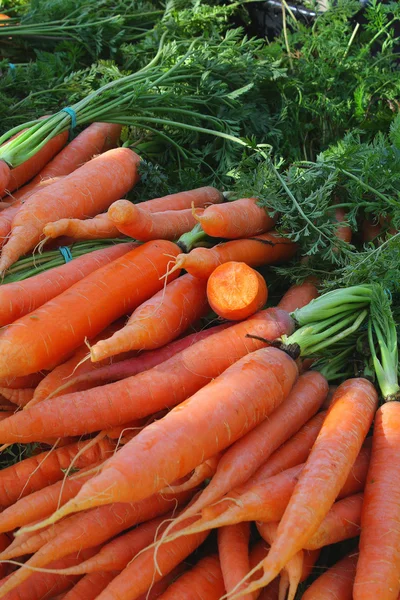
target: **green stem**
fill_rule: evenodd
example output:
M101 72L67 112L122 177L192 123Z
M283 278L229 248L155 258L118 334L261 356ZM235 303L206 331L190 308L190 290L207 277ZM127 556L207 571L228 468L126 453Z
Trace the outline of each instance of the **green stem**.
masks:
M203 241L208 235L203 231L200 223L197 223L191 231L182 235L177 242L177 245L181 248L183 252L187 253L198 243Z
M345 312L351 308L355 310L364 308L370 304L372 295L372 285L360 285L347 288L339 289L328 292L313 300L303 308L295 310L292 314L297 323L301 326L321 320L326 319L341 312Z

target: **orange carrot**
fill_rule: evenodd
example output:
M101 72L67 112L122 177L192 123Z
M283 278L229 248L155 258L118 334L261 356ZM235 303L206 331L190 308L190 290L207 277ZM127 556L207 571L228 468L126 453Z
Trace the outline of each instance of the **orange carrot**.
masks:
M35 390L34 388L29 388L13 390L14 389L4 388L0 387L0 395L19 407L23 407L31 401L33 397Z
M58 396L67 391L69 393L86 389L103 384L125 379L152 368L171 358L175 355L194 344L231 326L231 323L227 323L194 333L179 339L157 350L144 352L136 356L117 362L111 362L111 364L102 366L95 363L84 363L74 372L75 376L71 378L72 368L67 374L67 378L64 377L64 382L57 388L52 387L51 392L51 397ZM40 394L40 401L46 398L49 394L39 384L35 396L39 395L39 387L41 387ZM92 366L91 372L86 369L88 364ZM47 376L50 378L51 373L55 373L55 369ZM62 365L56 368L61 369Z
M362 233L362 241L365 243L371 242L375 242L379 236L383 233L383 229L382 225L378 222L372 221L365 218L362 223L361 229Z
M190 325L194 323L209 311L206 290L206 283L190 275L186 274L167 285L165 289L161 290L137 308L130 317L125 327L116 332L112 337L97 342L91 349L91 357L93 362L97 362L111 356L130 350L151 350L159 348L179 337Z
M314 283L306 281L302 284L292 286L284 295L278 304L278 307L290 313L299 308L303 307L318 296L318 291Z
M10 235L11 231L11 226L14 218L21 208L22 206L22 202L16 200L10 207L5 209L1 211L0 216L0 247L5 243Z
M176 567L156 583L152 584L150 589L143 594L138 597L137 600L154 600L158 599L179 576L186 571L186 565L182 562Z
M335 210L335 214L334 218L338 225L335 234L338 239L343 241L347 243L351 243L352 235L352 230L350 226L347 222L347 211L341 207L336 207Z
M140 203L140 207L152 213L159 212L184 210L192 207L192 206L201 208L211 204L220 204L223 200L223 195L215 187L208 186L172 194L159 198L153 199Z
M165 239L172 240L177 239L183 234L190 231L196 223L195 217L193 216L192 209L176 210L172 210L155 213L151 213L126 200L118 200L112 204L108 210L108 216L112 223L116 226L120 233L141 241L147 241L157 239Z
M102 592L109 583L120 573L116 570L114 571L90 573L77 582L71 590L64 596L64 600L95 600L100 592Z
M247 521L242 523L220 528L218 530L218 550L223 578L223 584L227 593L230 593L241 580L246 576L250 569L249 552L250 525ZM245 600L253 600L251 595L243 598Z
M0 326L8 325L17 319L33 311L64 291L97 269L107 264L136 247L131 243L118 244L83 255L59 267L54 268L19 282L11 283L0 286Z
M219 462L216 473L210 483L192 506L189 514L193 514L217 501L233 489L245 483L280 445L291 437L318 409L327 393L328 385L324 377L316 372L310 372L300 377L283 403L266 419L244 436L243 436L227 450Z
M211 274L219 265L232 261L236 261L243 262L250 266L255 267L267 264L274 264L288 260L293 257L297 249L296 244L286 238L281 237L275 232L261 234L254 238L236 240L217 245L212 248L196 248L187 254L179 254L176 260L175 268L183 268L191 274L200 278L208 278Z
M236 362L217 378L170 412L162 419L148 426L127 444L105 464L101 472L83 487L74 500L63 507L54 516L55 520L67 514L114 501L137 501L154 493L188 473L199 464L224 449L253 428L275 410L287 396L297 377L296 363L282 351L269 347L253 352ZM132 487L131 481L140 481L140 485ZM107 494L101 494L107 488Z
M360 532L361 512L363 501L363 494L358 493L334 503L332 507L313 536L306 543L305 548L312 550L358 536Z
M218 453L217 455L209 459L194 469L193 474L185 481L179 484L178 483L172 484L165 488L165 492L176 493L186 490L192 489L202 483L207 479L211 479L215 474L219 462L221 458L222 453Z
M219 600L225 591L220 562L217 556L207 556L198 562L196 566L182 576L174 583L160 596L160 600Z
M9 185L11 172L9 166L4 161L0 161L0 195L4 194L8 186Z
M3 532L0 536L0 552L4 551L10 544L10 537L4 533ZM4 578L7 573L7 569L8 565L4 563L0 564L0 578Z
M266 283L263 277L256 271L242 262L227 262L216 268L210 276L207 282L207 297L210 305L216 314L225 319L230 320L241 320L250 316L262 308L266 303L268 296L268 291Z
M0 271L4 271L21 256L35 247L42 238L43 229L47 223L66 217L75 217L92 216L106 209L111 203L131 189L139 178L138 170L139 158L135 153L126 148L118 148L107 152L96 157L72 173L45 189L30 196L15 216L13 220L11 234L6 245L4 246L0 260Z
M358 555L357 553L353 553L346 556L330 568L313 582L303 595L303 600L353 600L353 584L356 570Z
M94 337L110 323L130 310L135 308L163 287L163 283L159 278L165 273L169 259L165 254L177 254L179 248L170 242L160 240L140 246L92 273L35 311L21 318L0 333L0 377L7 377L25 375L44 369L49 369L67 358L69 354L83 343L86 337Z
M210 236L234 239L248 237L263 233L271 229L275 225L275 220L268 216L267 212L256 204L257 200L254 198L246 198L227 203L217 206L208 207L202 214L197 214L196 217L205 232Z
M335 392L336 392L338 386L336 385L330 385L328 394L322 406L323 409L325 410L329 409L330 406L333 400Z
M0 421L4 420L10 417L14 414L14 411L3 411L3 409L0 413Z
M0 506L5 507L10 506L20 498L32 493L60 480L64 477L63 469L67 469L77 453L88 445L88 441L83 441L44 452L23 460L0 471ZM111 455L114 450L114 444L106 439L102 439L92 447L82 453L74 465L77 469L94 463Z
M400 462L398 454L398 446L400 439L400 404L396 402L388 402L376 412L374 428L371 460L366 484L361 521L360 551L353 594L355 600L367 600L374 597L383 600L397 599L400 592L400 563L399 558L400 526L399 492L397 486L397 480L400 469Z
M51 400L47 400L30 409L17 414L0 424L0 443L24 442L35 441L51 428L52 435L60 437L98 431L104 428L122 425L132 420L153 414L162 409L179 404L225 370L230 365L249 353L264 346L259 340L246 338L247 332L268 339L276 339L286 332L289 336L293 329L293 321L286 312L275 308L258 313L255 317L227 328L192 345L161 364L131 378L87 391L67 395L59 398L56 404ZM70 310L60 313L60 319L67 313L71 319L70 311L76 311L76 303L72 303ZM117 301L115 295L106 302L114 305ZM201 459L190 468L197 467Z
M264 573L263 577L246 588L246 592L250 592L268 583L277 576L284 566L307 542L316 531L328 512L350 472L364 440L372 423L378 400L376 390L369 381L361 378L349 379L338 388L334 400L294 491L279 526L276 539L263 565Z
M45 372L37 372L39 373L34 373L27 376L20 377L2 378L0 380L0 386L12 389L22 389L31 387L32 388L36 387L45 377Z

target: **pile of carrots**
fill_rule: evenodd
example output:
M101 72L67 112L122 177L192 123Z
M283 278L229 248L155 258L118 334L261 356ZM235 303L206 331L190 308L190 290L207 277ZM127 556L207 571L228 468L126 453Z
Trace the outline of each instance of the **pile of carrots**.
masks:
M275 220L250 197L227 203L221 191L208 186L134 204L123 198L140 179L140 158L131 149L117 147L121 127L95 122L67 145L64 134L53 139L36 155L10 173L12 184L0 215L2 246L0 269L3 273L21 256L50 244L64 245L77 239L116 238L116 243L24 280L0 286L0 445L29 445L30 456L0 471L0 597L9 600L151 600L234 600L294 600L397 600L400 595L400 495L396 480L400 470L400 411L398 402L389 402L378 408L378 392L366 378L352 378L333 388L322 374L277 347L275 341L294 332L295 324L291 314L319 296L314 281L291 287L276 306L267 307L269 286L256 268L291 260L297 253L297 245L274 231ZM206 242L185 254L178 239L201 228ZM335 558L326 564L327 548Z

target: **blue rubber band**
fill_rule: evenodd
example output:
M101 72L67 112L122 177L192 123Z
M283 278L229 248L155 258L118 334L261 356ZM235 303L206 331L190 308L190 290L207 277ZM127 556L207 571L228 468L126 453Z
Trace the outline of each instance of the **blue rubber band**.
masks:
M75 111L70 107L66 107L62 109L61 108L61 112L65 112L70 116L71 120L71 124L70 129L73 130L75 129L77 124L76 115Z
M64 259L65 263L66 263L70 262L73 258L73 257L69 248L69 247L65 246L67 247L60 247L59 250Z

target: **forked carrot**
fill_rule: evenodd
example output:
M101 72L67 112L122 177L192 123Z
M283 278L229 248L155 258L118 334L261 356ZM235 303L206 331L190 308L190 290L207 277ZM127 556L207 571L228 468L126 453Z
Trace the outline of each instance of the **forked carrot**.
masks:
M400 566L399 555L400 533L400 496L397 483L400 466L398 447L400 440L400 402L393 401L385 404L378 409L375 419L371 460L365 490L361 522L360 551L353 593L354 600L368 600L376 597L382 600L396 600L400 592Z
M33 311L64 291L97 269L102 267L136 247L131 243L113 245L112 246L92 252L77 258L59 267L54 268L19 282L10 283L0 286L0 326L8 325L17 319Z
M223 585L227 593L234 589L238 583L246 576L250 569L249 551L250 529L250 523L245 522L224 527L218 529L218 551L223 579ZM243 597L247 600L252 600L252 596Z
M356 570L358 555L357 553L351 553L343 558L317 578L303 594L303 600L353 600L353 586Z
M367 379L357 378L348 380L339 386L333 402L316 441L279 525L276 539L263 565L264 573L263 577L246 588L246 592L251 592L268 583L277 576L284 566L298 551L302 549L318 528L328 512L350 472L373 420L378 400L374 386Z
M140 241L147 241L157 239L164 239L173 240L178 239L181 235L190 231L196 223L195 217L193 216L192 209L176 210L172 210L155 213L151 213L128 201L124 200L118 200L111 205L107 213L110 220L116 226L120 233ZM204 209L196 209L201 211Z
M268 216L267 211L258 206L256 198L245 198L220 205L208 207L202 214L197 214L196 217L205 232L211 236L232 239L250 237L267 231L273 228L275 220Z
M262 308L266 303L268 296L268 289L264 278L256 271L243 262L227 262L217 267L212 273L208 279L207 284L207 295L208 301L211 307L217 315L227 320L241 320L247 318Z
M121 257L98 269L35 311L19 319L7 328L0 331L0 377L14 377L52 368L67 358L70 353L82 344L86 338L94 337L109 324L128 311L132 310L164 286L160 278L167 269L169 258L166 254L173 255L178 253L178 247L170 242L160 240L137 247Z
M83 392L78 392L58 398L56 412L53 400L47 400L0 423L0 443L4 443L37 441L43 434L51 429L52 435L62 437L69 435L78 435L125 424L132 420L153 414L160 410L177 405L201 388L242 357L265 345L258 340L246 338L246 334L251 333L266 339L276 339L284 333L290 335L293 329L293 321L286 312L272 308L257 314L252 318L229 327L194 344L159 365L128 379ZM116 304L116 298L110 296L107 306ZM74 303L70 310L76 310L76 303ZM63 311L60 318L71 311ZM190 470L202 462L201 458Z
M47 224L44 228L45 237L54 239L63 236L67 236L71 238L81 240L104 239L111 239L120 237L123 235L111 221L106 213L102 213L92 218L86 219L78 219L64 218Z
M205 282L194 277L189 274L185 274L169 284L137 308L130 317L126 325L109 338L98 341L91 349L91 358L94 363L120 353L132 350L153 350L165 345L178 337L194 323L209 311Z
M312 550L358 536L360 532L361 515L361 511L363 503L363 494L359 493L335 502L318 529L305 545L306 549Z
M206 598L209 600L219 600L225 591L220 562L217 556L207 556L199 561L191 570L185 573L175 582L160 596L160 600L202 600Z
M235 240L217 245L212 248L195 248L187 254L179 254L176 260L176 264L174 268L183 268L191 274L197 277L208 278L211 274L219 265L232 261L236 261L243 262L252 267L255 267L267 264L275 264L286 261L293 257L297 250L297 246L290 240L280 236L275 232L271 232L258 235L250 239L243 239Z
M135 153L126 148L118 148L107 152L96 157L69 175L45 189L30 196L13 219L10 237L3 249L0 259L0 271L4 271L16 261L19 257L33 249L41 240L44 226L48 223L66 217L74 217L93 216L104 210L114 201L119 198L132 188L139 178L138 170L139 158Z
M116 570L114 571L90 573L78 581L63 598L63 600L95 600L99 593L103 591L108 584L120 573Z
M290 287L288 291L284 295L277 306L283 310L285 310L290 313L307 305L312 300L318 296L318 290L314 283L306 280L304 283Z

